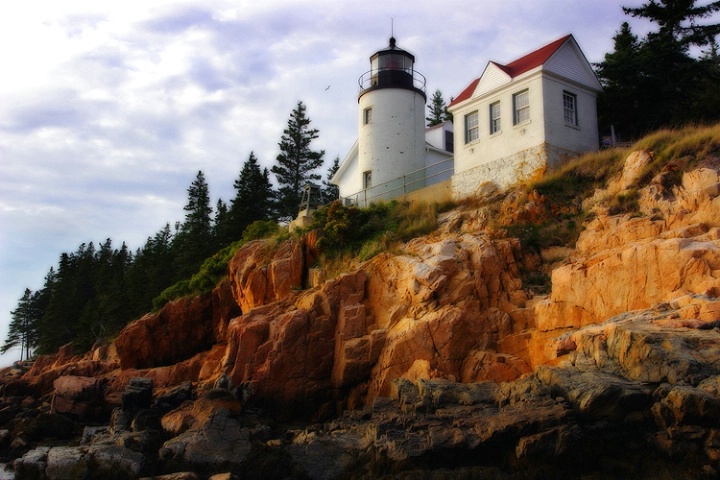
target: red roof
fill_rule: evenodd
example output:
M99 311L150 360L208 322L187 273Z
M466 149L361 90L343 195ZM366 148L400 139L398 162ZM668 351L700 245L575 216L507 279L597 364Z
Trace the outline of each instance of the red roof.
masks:
M572 36L567 35L506 65L503 65L496 62L491 62L506 73L512 78L514 78L543 64ZM449 106L459 103L471 97L481 78L477 78L451 102Z

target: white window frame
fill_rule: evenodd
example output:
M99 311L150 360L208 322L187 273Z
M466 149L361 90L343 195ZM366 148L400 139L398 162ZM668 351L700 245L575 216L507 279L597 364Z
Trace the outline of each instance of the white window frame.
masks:
M568 91L563 91L563 113L565 124L574 127L578 127L577 95L572 93Z
M529 88L513 94L513 124L518 125L530 121L530 107Z
M479 118L478 111L476 110L464 116L465 123L465 143L467 144L475 141L479 139Z
M490 125L490 134L492 135L501 132L501 116L500 101L496 101L489 105Z

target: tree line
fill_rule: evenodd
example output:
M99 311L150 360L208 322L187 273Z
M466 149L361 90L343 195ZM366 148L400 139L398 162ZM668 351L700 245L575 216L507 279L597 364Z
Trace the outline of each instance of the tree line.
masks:
M172 226L168 223L153 235L148 237L144 245L133 252L125 243L116 248L109 238L97 247L93 242L81 244L73 253L61 253L57 267L51 267L41 288L34 292L27 288L12 313L7 337L0 350L2 354L15 347L20 349L21 360L30 358L33 353L53 353L62 345L72 342L76 352L86 351L99 341L110 338L128 323L152 309L154 300L167 288L193 275L208 257L242 238L247 229L259 222L287 222L297 215L303 187L307 182L318 182L322 176L316 171L323 165L324 151L312 149L311 144L318 136L318 130L312 128L304 103L299 101L291 114L279 144L280 153L271 169L262 168L254 152L250 153L233 184L235 194L228 204L220 198L213 208L207 183L203 172L199 171L188 188L184 220ZM337 187L328 183L339 167L339 158L335 158L328 169L322 190L325 203L338 199ZM278 188L274 187L270 177L271 173L275 175Z

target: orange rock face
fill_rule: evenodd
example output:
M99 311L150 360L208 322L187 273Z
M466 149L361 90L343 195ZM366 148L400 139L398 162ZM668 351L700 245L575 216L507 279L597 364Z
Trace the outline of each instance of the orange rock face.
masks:
M149 314L132 323L122 330L115 342L121 369L155 367L173 364L187 359L198 353L209 349L215 342L213 322L212 295L208 294L197 298L179 300L169 303L158 314Z
M720 177L716 170L703 168L683 174L681 185L665 187L662 173L648 186L639 191L639 216L624 215L608 216L599 203L595 208L598 214L581 235L571 261L552 272L552 292L548 300L537 306L535 318L538 331L557 336L566 331L601 322L625 312L650 308L689 295L701 296L711 303L720 293ZM609 193L624 193L648 159L647 154L635 153L628 158L622 177L598 193L585 208L591 208L593 203ZM713 306L697 306L690 315L697 319L700 311L713 311ZM547 336L536 334L536 341L546 341ZM543 358L535 358L534 363L543 363ZM540 346L535 346L535 352L543 351Z

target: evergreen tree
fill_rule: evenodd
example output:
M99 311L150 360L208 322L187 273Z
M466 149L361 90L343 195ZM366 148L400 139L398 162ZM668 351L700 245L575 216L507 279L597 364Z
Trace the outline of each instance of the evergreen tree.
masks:
M627 7L622 7L625 13L634 17L644 18L660 26L658 33L653 34L666 39L671 39L679 44L684 49L691 45L703 46L712 44L720 31L720 24L711 24L699 25L697 20L709 17L720 10L720 1L715 1L703 6L696 6L697 0L649 0L647 3L635 8Z
M212 209L210 205L209 189L202 171L198 171L195 179L188 189L188 202L185 206L185 221L181 224L173 245L176 249L176 257L179 273L183 277L187 277L193 274L206 258L213 253L212 230Z
M228 206L222 199L218 199L215 210L215 214L213 224L213 237L215 245L215 250L218 250L232 243L233 239L232 235L230 233L230 216Z
M32 351L37 346L39 319L41 313L38 308L38 293L35 294L27 287L23 296L20 300L16 309L11 312L12 319L9 325L7 338L0 350L2 355L12 348L16 347L20 347L20 360L29 359Z
M323 182L323 196L325 204L339 199L339 187L336 185L330 183L330 181L338 170L340 165L340 159L337 155L327 172L326 178Z
M88 244L82 243L73 254L62 253L60 259L48 306L40 322L40 336L38 344L38 353L47 354L56 352L59 347L67 343L75 341L82 332L82 325L90 322L88 317L90 309L86 310L86 306L95 296L95 275L93 271L95 262L95 249L92 242Z
M279 217L284 220L290 220L297 215L303 187L306 183L319 180L321 176L313 172L323 164L324 151L313 151L310 147L311 142L318 137L318 130L310 128L311 120L305 115L306 107L300 100L291 114L287 126L279 143L280 153L277 157L277 164L273 166L271 170L276 176L279 185L277 209Z
M428 105L429 115L426 119L428 128L429 127L440 124L448 120L447 106L443 98L442 93L438 88L433 95L430 104Z
M718 46L717 42L713 41L708 50L704 52L702 56L699 60L701 70L703 74L698 80L691 103L690 109L697 115L700 120L714 121L718 119L720 114L720 89L717 88L720 83L720 56L718 53Z
M597 75L603 86L603 90L598 97L598 113L601 131L609 131L611 124L617 131L631 139L645 128L637 128L645 123L642 105L647 103L646 94L643 89L643 84L647 76L647 68L644 55L639 54L641 45L637 37L632 32L630 25L626 21L613 38L614 44L614 51L606 54L602 63L595 65Z
M713 75L709 65L690 57L690 45L711 45L719 31L720 25L698 25L697 19L704 18L720 10L720 2L713 2L705 6L698 7L695 0L652 0L637 8L622 7L626 14L650 20L658 25L658 30L650 33L639 42L626 23L615 37L615 52L606 55L605 61L595 67L598 75L605 88L598 101L598 110L601 130L607 132L612 124L617 126L620 134L629 140L661 127L671 127L704 120L716 121L720 116L717 109L694 109L707 94L715 98L715 87L697 88Z
M247 160L243 165L239 176L233 184L236 191L236 196L231 202L229 214L229 220L231 224L230 230L233 240L241 239L244 231L249 225L258 220L266 220L274 218L273 205L273 192L267 168L261 169L254 152L251 152Z
M152 237L148 237L144 246L137 250L127 274L130 316L137 317L152 309L152 301L165 289L178 280L174 251L172 247L174 237L169 222Z

